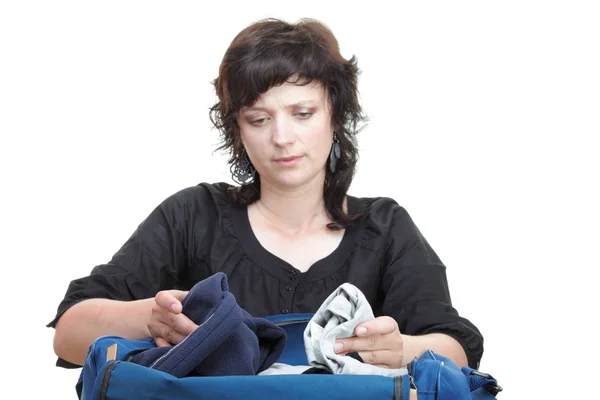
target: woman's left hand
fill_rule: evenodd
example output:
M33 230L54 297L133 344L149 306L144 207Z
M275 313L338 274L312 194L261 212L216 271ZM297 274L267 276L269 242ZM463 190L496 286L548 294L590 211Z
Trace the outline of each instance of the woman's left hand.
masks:
M355 337L340 339L336 339L335 352L338 354L344 354L357 351L364 362L381 367L394 368L400 368L403 364L403 348L404 342L397 323L393 318L386 316L382 316L358 325L355 329Z

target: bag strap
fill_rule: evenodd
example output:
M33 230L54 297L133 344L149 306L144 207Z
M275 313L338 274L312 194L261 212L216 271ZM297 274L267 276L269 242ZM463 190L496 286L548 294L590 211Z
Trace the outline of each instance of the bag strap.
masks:
M263 317L267 320L274 323L279 326L296 323L306 323L310 321L314 314L310 313L290 313L286 314L279 314Z
M494 377L486 373L483 373L475 369L464 366L461 370L467 378L471 392L473 400L480 400L495 399L497 394L504 389L499 385Z

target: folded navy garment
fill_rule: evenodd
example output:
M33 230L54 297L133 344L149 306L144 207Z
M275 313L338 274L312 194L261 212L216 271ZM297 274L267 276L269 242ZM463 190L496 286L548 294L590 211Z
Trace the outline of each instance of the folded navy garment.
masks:
M286 341L286 334L284 329L265 319L253 317L236 303L235 297L229 291L226 274L219 272L204 280L197 283L183 300L183 314L200 326L177 345L169 347L154 347L137 354L130 361L171 374L177 377L194 376L254 375L270 367L282 354Z

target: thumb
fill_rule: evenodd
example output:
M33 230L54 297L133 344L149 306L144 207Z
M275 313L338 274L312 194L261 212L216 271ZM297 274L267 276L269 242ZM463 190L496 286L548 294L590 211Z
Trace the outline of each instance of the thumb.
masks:
M161 307L166 309L173 313L178 314L182 312L182 303L184 299L188 292L184 291L176 290L168 290L164 291L158 292L155 298L156 303Z
M182 303L185 297L187 296L188 292L189 291L173 290L168 291L171 293L176 300L180 303Z
M175 301L171 304L170 309L171 311L177 314L181 313L182 311L183 306L182 305L183 301L187 295L189 291L174 290L170 291Z

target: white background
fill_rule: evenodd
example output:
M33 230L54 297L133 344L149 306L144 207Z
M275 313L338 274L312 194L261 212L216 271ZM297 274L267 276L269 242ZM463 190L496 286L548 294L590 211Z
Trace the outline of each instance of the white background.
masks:
M0 398L36 398L46 392L51 398L76 399L74 387L79 372L56 368L52 345L53 330L44 326L53 318L70 280L88 274L94 265L106 262L157 204L174 192L202 181L231 181L223 154L213 154L219 139L207 116L216 98L210 82L216 78L221 57L236 33L252 22L267 15L293 20L307 15L321 20L333 28L345 57L356 55L361 69L360 88L362 103L372 122L359 136L361 160L350 194L358 196L391 196L406 208L448 268L448 276L455 307L480 328L486 338L481 370L494 374L505 388L499 399L560 398L568 391L590 392L599 371L590 365L597 356L597 333L589 327L597 318L597 282L599 230L598 137L600 130L600 14L595 2L567 1L427 1L399 4L392 9L379 2L319 1L256 1L245 2L135 1L4 1L0 7L0 133L2 297L0 391L17 390L17 394ZM564 377L582 363L587 364L586 377Z

